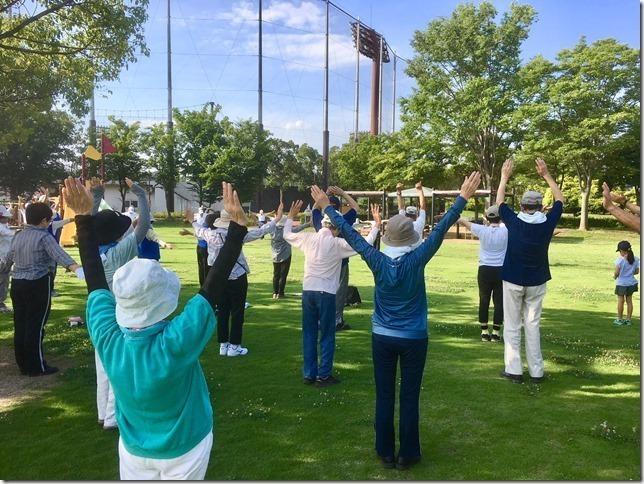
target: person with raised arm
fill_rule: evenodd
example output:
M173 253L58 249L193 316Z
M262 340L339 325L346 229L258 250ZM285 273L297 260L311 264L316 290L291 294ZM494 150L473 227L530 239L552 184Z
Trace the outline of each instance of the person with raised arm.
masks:
M602 204L605 210L607 211L620 222L630 229L639 233L641 229L640 214L640 207L637 205L627 201L623 195L613 194L605 181L602 186L603 188L603 200ZM614 202L623 204L631 213L627 212L615 204Z
M124 480L167 480L204 479L213 442L213 413L208 387L198 358L214 333L217 322L214 310L220 301L222 291L239 255L246 232L246 218L237 196L230 184L223 183L224 205L231 217L228 236L209 274L197 294L188 301L178 315L168 321L178 304L180 283L176 274L163 268L157 261L146 259L133 259L115 272L111 291L107 282L100 256L98 235L91 212L92 196L80 181L70 177L65 182L65 195L68 205L75 211L80 256L85 270L88 293L87 308L87 325L91 341L99 353L115 392L120 437L118 446L120 478Z
M336 302L335 317L336 331L347 330L352 327L344 321L344 309L346 304L349 282L349 259L347 258L342 261L341 270L339 277L339 284L336 295ZM343 198L350 208L342 215L348 223L352 225L356 222L359 205L355 200L342 189L336 186L329 186L326 193L330 195L330 202L338 212L342 213L342 205L339 197ZM322 227L322 223L323 215L321 210L314 205L311 216L313 226L317 233Z
M480 240L479 257L479 264L477 278L479 293L479 307L478 316L481 332L481 341L500 342L500 329L503 322L503 287L501 274L507 247L508 231L501 222L498 205L493 205L486 210L485 215L489 225L484 225L470 222L463 218L459 218L458 223L468 228ZM488 331L489 309L491 298L494 304L493 325L492 333Z
M357 253L340 237L337 224L326 214L322 221L322 228L315 233L293 232L293 221L297 216L302 206L302 201L293 202L284 226L284 239L290 244L303 252L305 259L302 300L303 382L321 387L337 384L341 381L332 374L335 348L335 337L336 327L335 322L336 296L340 282L341 262ZM344 217L334 209L329 209L345 222ZM319 334L319 352L320 356L318 362L318 332Z
M144 240L150 227L150 214L147 195L144 189L130 179L126 177L125 181L129 188L137 197L141 215L137 220L136 228L132 230L132 218L111 209L99 210L104 196L104 183L98 178L93 176L90 180L90 191L93 197L91 213L94 217L94 221L99 247L99 251L108 286L111 290L114 275L117 270L129 261L137 257L139 244ZM95 350L95 361L97 388L96 398L97 404L98 423L106 430L115 430L117 425L115 410L114 394L107 374L99 357L99 353Z
M479 172L474 172L464 179L459 196L427 238L419 245L420 236L413 226L412 220L404 215L398 214L389 220L382 240L388 246L383 253L375 249L352 228L331 206L327 195L315 185L311 189L312 197L341 232L348 244L361 255L372 272L375 284L374 295L374 312L372 318L372 351L376 392L376 414L375 419L376 451L386 468L406 469L420 460L421 454L419 431L419 398L428 345L427 313L428 308L424 274L426 265L438 250L448 229L456 222L467 202L478 186L481 178ZM400 359L400 412L399 433L400 447L396 457L394 419L397 367Z
M415 185L415 189L417 190L419 201L419 208L412 205L405 207L402 196L402 192L403 184L399 182L396 186L398 206L399 208L399 213L408 217L413 220L414 229L418 232L422 239L424 229L426 222L426 202L423 188L422 181L418 181Z
M242 346L243 327L245 315L245 308L248 289L248 276L251 272L247 261L242 250L237 262L230 275L218 309L218 321L217 330L220 347L220 356L234 357L248 355L248 348ZM192 223L195 236L206 240L208 247L208 265L212 266L226 239L231 218L231 214L224 209L220 213L220 217L213 222L213 229L201 225L197 222ZM249 230L244 239L245 244L259 239L268 233L274 230L277 221L283 214L279 210L274 219L260 228Z
M547 281L551 279L548 256L549 245L555 229L563 211L564 196L542 159L536 159L536 171L547 183L553 194L554 202L548 214L542 212L543 195L535 191L526 191L521 198L521 210L517 215L505 202L505 189L513 170L513 162L510 158L503 164L496 202L499 207L499 214L508 231L507 248L502 270L504 321L504 368L501 372L501 376L515 383L523 383L523 369L521 357L521 328L523 327L529 376L534 383L544 382L544 365L540 343L540 322Z

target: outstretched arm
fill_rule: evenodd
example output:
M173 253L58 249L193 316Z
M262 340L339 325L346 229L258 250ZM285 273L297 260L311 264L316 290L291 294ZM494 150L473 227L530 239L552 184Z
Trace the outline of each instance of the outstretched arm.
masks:
M426 209L426 202L424 194L423 186L421 181L420 181L416 183L415 187L418 193L419 201L419 209L425 211Z
M104 184L100 179L96 177L92 177L89 181L91 193L93 198L93 206L92 204L91 214L94 215L99 212L101 201L104 197Z
M335 194L341 196L353 210L358 211L359 207L356 201L348 194L342 189L336 186L332 186L328 188L330 192Z
M480 183L481 177L479 172L473 172L470 176L466 177L462 185L460 193L455 202L445 214L434 228L428 237L414 252L418 251L420 258L420 263L425 264L430 260L440 247L447 231L458 219L468 200L475 192Z
M131 191L137 196L139 211L139 215L134 233L137 240L137 244L140 244L146 236L147 233L150 228L150 212L148 204L147 195L144 189L127 177L125 180Z
M399 212L404 211L405 209L403 200L402 195L403 184L399 182L396 186L397 201L398 205Z
M625 211L615 205L612 200L610 189L604 181L603 186L603 206L610 214L627 227L639 233L641 229L639 217Z
M512 174L513 168L513 160L507 159L504 163L502 167L501 173L501 177L497 191L496 204L500 206L501 204L505 203L505 196L506 186L508 181Z
M244 239L247 232L246 226L247 220L238 198L236 191L233 191L232 185L224 182L222 185L224 196L224 207L231 215L232 220L230 224L225 242L208 274L208 275L199 293L209 301L214 310L221 299L222 290L226 287L226 282L241 252Z
M538 174L544 178L552 192L554 200L562 203L566 200L559 187L553 177L550 175L544 160L540 158L536 160L536 167Z
M456 222L462 225L471 230L472 224L471 222L462 217L460 217Z

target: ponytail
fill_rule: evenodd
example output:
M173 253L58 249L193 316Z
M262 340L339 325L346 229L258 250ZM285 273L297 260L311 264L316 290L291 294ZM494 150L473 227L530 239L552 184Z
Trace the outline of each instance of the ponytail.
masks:
M626 257L629 264L632 265L634 262L634 255L632 249L633 248L629 248L627 252L627 256Z

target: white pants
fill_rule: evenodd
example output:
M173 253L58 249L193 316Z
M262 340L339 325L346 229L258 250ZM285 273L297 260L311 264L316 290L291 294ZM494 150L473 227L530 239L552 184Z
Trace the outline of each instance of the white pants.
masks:
M537 378L542 377L544 373L544 366L540 344L540 322L543 300L546 293L546 284L535 286L521 286L503 281L504 330L503 331L505 372L511 374L520 376L523 372L521 357L521 327L523 327L525 334L526 357L530 376Z
M208 466L210 454L213 442L213 435L212 430L201 442L185 454L171 459L157 459L138 457L128 452L124 446L121 439L119 439L119 464L121 480L203 480Z
M104 427L112 427L116 426L115 409L115 399L113 391L107 375L101 362L97 352L95 351L96 378L97 384L97 399L98 419L104 421Z

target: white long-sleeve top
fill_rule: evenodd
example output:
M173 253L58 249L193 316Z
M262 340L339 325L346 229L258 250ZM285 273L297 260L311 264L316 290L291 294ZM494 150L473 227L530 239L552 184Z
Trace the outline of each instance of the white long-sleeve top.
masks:
M336 294L339 284L342 260L357 254L344 239L335 237L329 228L323 228L316 233L301 232L297 233L292 232L293 219L286 219L283 238L293 246L299 248L304 253L305 261L303 284L303 291L320 291L332 294ZM367 239L372 245L377 233L377 229L373 227Z
M196 237L205 240L208 245L208 257L207 262L209 266L213 265L218 255L226 240L228 229L224 228L217 228L215 229L205 228L197 222L193 222L193 227ZM244 243L251 242L259 239L263 236L274 230L276 222L274 220L269 223L264 225L260 228L249 230L244 238ZM250 273L249 266L242 250L228 280L235 280L244 275Z

